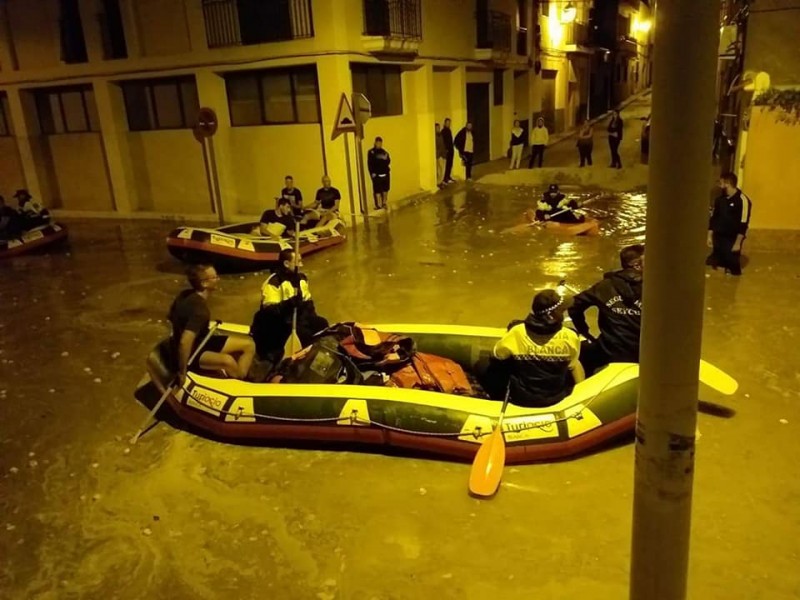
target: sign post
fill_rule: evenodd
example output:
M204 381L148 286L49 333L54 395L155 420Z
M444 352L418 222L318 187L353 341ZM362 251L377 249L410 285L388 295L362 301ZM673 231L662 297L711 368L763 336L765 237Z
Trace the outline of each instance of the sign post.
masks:
M360 193L362 200L362 211L365 217L369 217L369 201L367 195L364 169L363 148L364 126L371 116L371 105L368 99L362 94L353 94L352 98L353 102L356 127L356 152L358 164L358 170Z
M343 135L345 152L346 165L350 210L351 216L355 217L355 206L352 177L352 170L348 136L349 133L355 133L357 128L353 111L349 103L345 94L343 93L340 100L339 107L337 112L336 123L331 139L335 140L339 135Z
M197 121L193 131L195 137L202 145L204 165L211 203L212 212L218 215L220 226L224 225L224 216L213 138L218 129L218 119L214 110L204 106L198 113Z

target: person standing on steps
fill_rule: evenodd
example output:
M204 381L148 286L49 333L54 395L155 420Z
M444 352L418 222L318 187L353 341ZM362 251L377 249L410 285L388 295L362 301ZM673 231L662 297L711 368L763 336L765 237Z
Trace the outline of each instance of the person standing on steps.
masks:
M472 168L474 157L474 152L475 144L472 131L472 122L467 122L464 128L461 129L456 136L454 142L455 147L459 152L460 156L465 168L467 181L472 181Z
M446 178L444 176L448 154L443 135L441 125L437 122L435 125L435 141L436 163L437 187L442 188L447 184Z
M445 168L442 183L446 185L454 182L451 176L454 158L454 141L451 126L451 121L449 117L444 120L442 131L442 137L446 151L445 160Z
M538 156L538 167L542 168L544 153L549 141L549 132L545 125L544 119L539 117L531 133L530 139L531 145L531 151L528 168L533 168L535 162Z
M741 250L748 230L752 205L750 199L737 187L738 181L737 176L732 173L726 173L721 176L719 184L722 191L721 195L715 200L710 218L708 232L708 246L713 250L706 260L706 265L710 266L715 269L721 267L731 274L737 276L741 275Z
M514 120L512 129L510 142L511 156L510 168L511 170L519 168L525 141L524 138L524 129L521 128L519 120Z
M611 161L610 168L615 168L622 169L622 164L619 152L619 147L623 138L623 122L620 116L619 110L613 110L611 119L609 122L607 130L611 157Z
M576 143L580 159L580 167L584 167L585 165L592 166L593 136L593 129L591 123L587 120L583 125L578 133L577 144Z
M390 165L391 161L389 153L383 147L383 141L380 136L375 138L374 146L368 151L368 168L372 181L375 209L378 210L387 208L388 193L390 188Z

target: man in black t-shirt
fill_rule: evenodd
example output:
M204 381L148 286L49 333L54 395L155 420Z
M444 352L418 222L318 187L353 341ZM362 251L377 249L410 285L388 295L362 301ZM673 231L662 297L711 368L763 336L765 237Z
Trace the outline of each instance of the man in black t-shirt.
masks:
M168 315L168 319L172 325L171 349L177 360L177 372L180 384L183 385L188 371L198 369L216 371L222 370L231 377L243 379L248 373L255 354L255 344L251 338L212 334L200 352L190 365L189 360L208 333L210 317L207 301L209 294L216 288L219 278L212 265L189 265L187 272L187 278L192 288L181 292L172 303Z
M323 226L331 221L339 218L339 206L341 199L341 195L338 189L331 186L331 181L330 176L326 175L322 177L322 187L316 191L314 210L319 214L319 221L316 226Z
M20 233L20 225L21 218L17 211L6 205L4 197L0 195L0 238L7 239L14 237Z
M303 215L303 198L302 194L298 188L294 187L293 177L290 175L285 176L285 187L281 190L280 197L289 201L293 211L294 211L295 215L299 217Z
M280 237L285 233L293 233L295 229L295 219L293 215L293 211L289 200L285 198L279 198L276 209L268 209L263 212L259 224L259 232L262 236L269 237Z

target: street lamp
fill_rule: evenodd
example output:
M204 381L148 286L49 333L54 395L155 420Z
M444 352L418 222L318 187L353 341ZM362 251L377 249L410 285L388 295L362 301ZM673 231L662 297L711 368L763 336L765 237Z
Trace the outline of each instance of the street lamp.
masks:
M573 2L568 2L562 11L561 16L561 22L565 24L574 22L577 16L577 8Z

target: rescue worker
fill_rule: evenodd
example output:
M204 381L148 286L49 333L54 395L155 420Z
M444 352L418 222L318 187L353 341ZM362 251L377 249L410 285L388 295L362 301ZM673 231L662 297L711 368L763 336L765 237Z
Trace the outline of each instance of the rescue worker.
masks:
M639 362L639 343L641 326L642 288L644 265L644 246L640 244L624 247L620 253L621 270L606 273L601 281L575 296L568 312L576 331L587 339L582 344L580 358L587 376L591 376L597 370L613 362ZM600 335L596 339L591 333L584 313L593 306L599 310L598 321Z
M584 372L579 360L580 342L577 333L563 326L565 301L555 290L544 290L535 296L529 316L523 322L513 322L505 335L494 347L494 357L510 363L509 393L511 402L518 405L530 407L547 407L555 404L570 394L574 384L584 380Z
M269 209L264 211L261 216L258 228L258 233L263 236L268 237L281 237L284 233L293 234L295 230L295 219L291 201L287 198L279 198L275 209Z
M216 289L219 279L213 265L197 264L187 267L187 279L191 287L181 292L174 300L169 310L168 319L172 325L171 350L177 361L177 372L180 383L183 384L188 370L197 368L213 371L222 370L230 377L244 379L248 374L255 352L255 345L251 338L214 334L208 339L198 357L190 364L189 359L204 339L209 329L210 313L207 303L208 296Z
M257 352L260 358L277 364L282 357L284 345L291 334L294 311L297 306L297 333L303 347L309 344L313 335L329 326L328 321L317 314L311 295L307 276L298 270L302 265L302 257L292 249L287 249L280 252L278 269L262 284L260 309L255 313L251 327L251 334L255 341Z
M390 189L390 165L391 161L389 153L383 147L383 139L376 136L373 148L368 151L368 169L372 182L375 209L378 210L387 208L388 193Z
M709 223L707 243L712 250L705 263L715 269L721 267L731 274L737 276L741 275L741 250L748 230L752 205L750 200L737 186L738 181L736 175L732 173L726 173L721 176L719 183L722 193L715 201L713 207Z
M551 220L555 222L572 223L580 223L585 221L584 215L574 212L580 207L575 199L568 199L561 193L557 184L551 184L537 205L537 209L535 215L535 220Z

